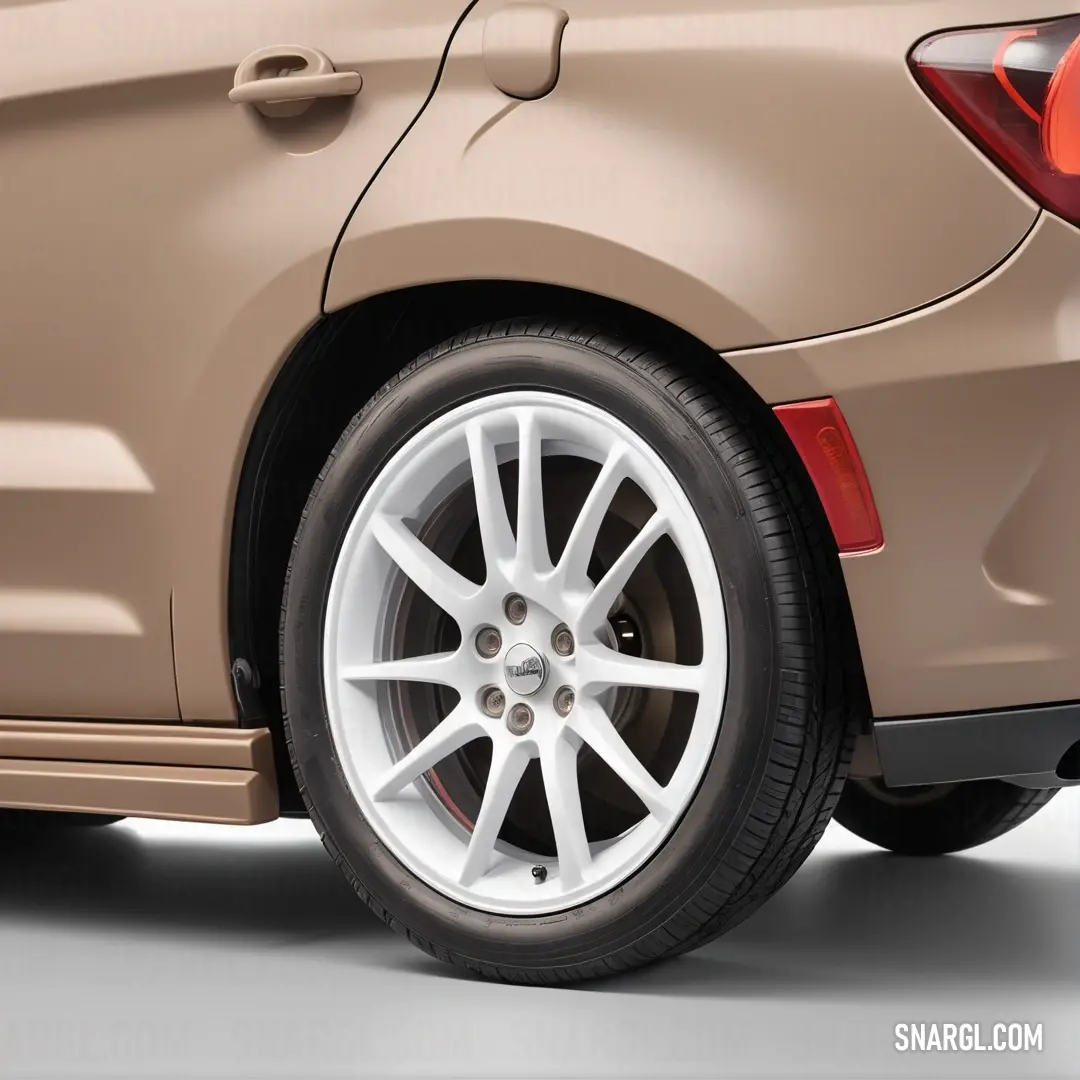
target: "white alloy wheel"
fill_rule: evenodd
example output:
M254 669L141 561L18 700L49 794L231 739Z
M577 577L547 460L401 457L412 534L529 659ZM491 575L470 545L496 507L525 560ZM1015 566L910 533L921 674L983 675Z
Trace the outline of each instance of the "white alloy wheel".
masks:
M323 678L329 729L347 786L372 830L395 858L440 894L475 909L510 915L540 915L579 906L624 883L658 851L694 797L713 752L722 716L728 667L725 604L714 558L701 524L676 477L654 450L622 421L588 401L545 391L496 392L458 406L423 427L384 464L354 513L332 571L323 632ZM634 572L662 537L669 538L685 567L700 625L700 655L694 663L680 663L619 651L619 627L610 618ZM613 718L621 694L649 688L692 696L686 739L662 784L634 753ZM579 780L579 757L583 750L597 756L641 802L642 815L615 836L589 836ZM484 564L478 574L466 575L421 538L428 523L466 493ZM601 525L622 484L630 481L647 497L652 513L596 580L590 564ZM402 648L398 628L409 581L457 626L452 648L418 654ZM542 482L542 462L576 460L588 470L591 487L556 559L548 550L558 487ZM518 786L528 768L539 769L555 850L508 840L505 825ZM490 761L475 814L463 813L440 781L438 768L478 740L486 743ZM429 729L402 721L402 685L446 688L455 700ZM504 498L508 465L517 471L516 498Z
M637 341L553 316L476 326L425 352L388 379L344 428L310 489L285 572L278 640L285 742L301 795L320 837L355 892L377 917L429 955L490 978L530 985L554 985L615 974L697 948L738 924L790 879L822 834L842 793L862 709L857 662L839 557L814 489L771 410L712 353L679 335Z

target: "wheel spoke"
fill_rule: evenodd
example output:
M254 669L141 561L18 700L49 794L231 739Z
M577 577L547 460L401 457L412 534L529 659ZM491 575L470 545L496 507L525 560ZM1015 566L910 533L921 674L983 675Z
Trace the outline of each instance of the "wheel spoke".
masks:
M371 526L374 536L386 553L420 590L449 615L459 620L466 604L480 591L478 587L453 569L428 548L408 529L403 520L378 515L373 518Z
M584 700L569 716L569 726L612 770L642 802L653 817L662 822L667 821L672 813L667 793L638 760L599 703Z
M659 512L655 512L612 566L590 595L582 614L583 623L594 628L602 624L635 570L651 548L669 529L669 521Z
M515 552L515 542L507 512L504 495L500 481L495 445L479 420L469 424L467 435L481 537L485 560L488 567L503 561L512 562Z
M600 643L579 647L578 658L582 688L587 693L610 687L637 687L700 693L704 685L707 673L704 665L687 665L628 656Z
M379 681L396 681L428 683L456 687L463 682L461 650L401 659L349 665L344 666L340 671L341 678L350 683L359 683Z
M488 872L499 832L505 820L510 804L531 757L528 745L497 739L493 741L491 764L480 811L468 847L459 880L463 886L471 886Z
M462 702L457 705L421 742L383 774L376 783L373 798L377 801L393 798L427 771L433 768L450 755L485 733L485 729L478 716Z
M555 838L559 867L559 879L564 889L571 889L581 884L592 859L584 824L578 781L577 764L578 747L566 737L560 737L547 744L543 750L541 759L546 797Z
M517 544L518 561L523 566L536 571L549 571L551 567L546 530L542 476L542 440L539 422L535 410L529 409L519 413L519 466Z
M587 585L587 570L600 528L619 487L628 474L628 457L626 444L618 443L610 451L577 518L559 561L558 571L564 583L571 588Z

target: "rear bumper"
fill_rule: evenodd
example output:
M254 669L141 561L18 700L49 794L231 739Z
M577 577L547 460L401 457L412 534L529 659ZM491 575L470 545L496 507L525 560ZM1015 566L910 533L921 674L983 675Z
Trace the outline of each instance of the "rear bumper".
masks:
M872 747L864 745L859 760L853 763L852 775L879 775L889 788L997 778L1030 788L1051 788L1080 785L1076 746L1080 746L1080 702L1026 709L875 721L872 727Z
M844 412L866 469L884 530L885 548L878 553L843 560L874 715L885 718L983 712L1036 702L1080 700L1080 484L1080 231L1044 213L1027 238L1006 262L968 290L917 312L849 333L724 356L770 404L833 395ZM1015 718L1021 726L1032 718L1026 709Z

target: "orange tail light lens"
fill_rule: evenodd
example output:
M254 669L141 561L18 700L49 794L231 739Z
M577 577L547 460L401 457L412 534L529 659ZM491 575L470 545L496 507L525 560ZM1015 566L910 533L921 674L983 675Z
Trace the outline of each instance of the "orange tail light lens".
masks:
M1060 173L1071 176L1080 176L1080 47L1080 37L1071 43L1055 69L1048 85L1041 129L1042 148L1047 159Z
M1080 225L1080 16L1069 17L1021 26L951 31L932 36L915 45L908 59L914 75L928 96L957 126L1039 204Z
M884 536L868 479L853 438L837 403L832 397L774 407L774 412L789 435L815 486L837 543L841 555L869 554L884 548Z

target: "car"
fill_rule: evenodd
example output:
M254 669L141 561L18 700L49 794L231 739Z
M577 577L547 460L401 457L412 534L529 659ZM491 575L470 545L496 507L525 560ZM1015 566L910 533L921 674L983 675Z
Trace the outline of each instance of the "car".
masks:
M1051 17L1031 0L827 3L822 0L562 0L555 4L470 0L232 0L19 2L0 6L6 60L0 90L0 803L3 835L24 841L134 817L255 825L285 816L308 817L362 902L432 957L507 983L560 984L621 972L695 949L745 920L796 872L833 818L872 844L911 856L963 851L1019 825L1080 776L1080 576L1074 550L1080 507L1080 16Z

